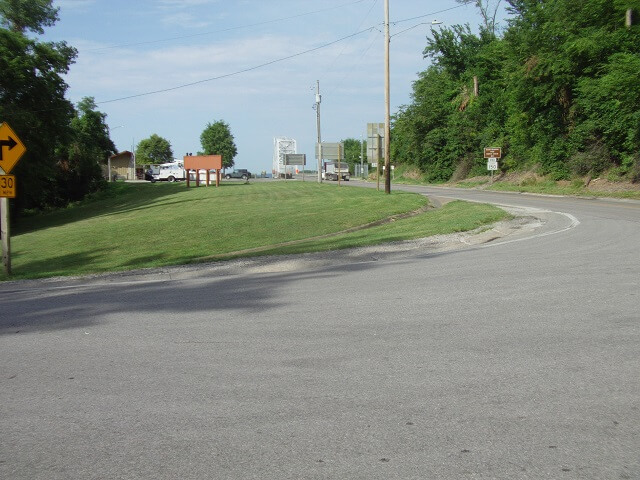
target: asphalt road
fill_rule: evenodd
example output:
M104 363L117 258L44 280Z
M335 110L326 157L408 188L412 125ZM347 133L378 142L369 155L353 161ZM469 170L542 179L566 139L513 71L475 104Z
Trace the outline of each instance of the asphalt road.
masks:
M394 259L375 258L285 271L184 272L180 275L115 276L48 282L0 283L0 479L640 479L640 203L407 187L422 193L531 208L545 223L535 231L449 252L415 251Z

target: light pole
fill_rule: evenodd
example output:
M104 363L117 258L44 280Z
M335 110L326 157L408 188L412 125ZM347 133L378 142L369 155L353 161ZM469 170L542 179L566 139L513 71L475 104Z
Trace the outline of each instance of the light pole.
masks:
M385 32L385 124L384 143L385 165L385 193L389 194L391 189L390 147L390 60L390 37L389 14L389 0L385 0L384 5L384 18ZM443 23L437 20L433 20L430 25L438 25ZM416 27L415 26L405 30L406 31Z
M361 144L360 159L360 163L361 169L360 171L362 179L366 178L365 177L363 168L364 148L364 143L363 136L361 133Z
M316 89L316 99L315 106L316 110L317 136L317 150L316 154L318 155L318 183L322 183L322 160L321 131L320 110L321 98L319 86L319 80L317 80Z
M107 170L108 182L112 182L111 167L111 158L110 155L107 159ZM107 128L109 131L109 138L111 138L110 136L111 130L113 130L119 128L124 127L124 125L119 125L115 127L109 127L107 124Z

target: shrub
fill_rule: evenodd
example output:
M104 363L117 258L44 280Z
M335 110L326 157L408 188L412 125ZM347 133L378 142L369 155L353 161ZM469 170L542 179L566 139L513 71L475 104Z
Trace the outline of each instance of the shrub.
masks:
M569 160L569 165L572 172L576 175L599 175L613 165L607 148L602 143L598 142L585 149L586 150L574 153Z

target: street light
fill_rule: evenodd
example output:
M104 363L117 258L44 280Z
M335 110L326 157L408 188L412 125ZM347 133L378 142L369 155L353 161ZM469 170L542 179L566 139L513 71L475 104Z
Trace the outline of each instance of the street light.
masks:
M385 193L390 194L391 186L390 150L390 74L389 59L390 55L389 6L389 0L385 0L384 5L385 45L385 128L384 139L385 161ZM432 25L439 25L443 22L434 19L429 23ZM405 31L425 23L421 23Z

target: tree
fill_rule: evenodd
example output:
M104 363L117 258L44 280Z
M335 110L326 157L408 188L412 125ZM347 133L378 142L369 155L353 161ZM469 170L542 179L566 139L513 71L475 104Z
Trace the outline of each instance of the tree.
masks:
M418 166L430 180L443 180L486 172L481 151L484 146L502 146L501 169L532 168L555 179L567 178L572 174L599 173L615 165L618 174L638 179L640 169L640 98L637 82L640 65L640 26L636 24L626 27L624 20L627 9L640 10L640 0L505 0L511 17L501 39L495 35L495 13L500 0L457 0L477 6L484 20L477 35L467 26L455 26L434 32L422 54L433 59L433 65L414 82L412 104L402 107L394 119L391 149L396 160Z
M156 134L152 134L149 138L140 141L136 149L136 164L140 165L151 164L160 164L173 161L173 152L169 141L161 137Z
M52 25L57 17L57 10L51 7L51 1L39 0L0 0L0 23L7 28L0 28L0 119L9 123L27 147L27 152L13 171L20 180L20 194L12 204L18 210L65 203L65 192L55 185L57 165L56 150L73 138L70 124L74 114L74 107L64 96L68 87L62 76L67 73L76 55L76 50L63 42L41 42L26 35L26 30L38 33L43 32L43 27Z
M495 35L496 23L496 17L502 0L496 0L493 6L491 0L455 0L459 3L464 4L474 4L478 8L483 19L483 28L492 35Z
M349 165L350 171L354 173L354 165L356 164L360 165L360 156L362 151L364 159L362 159L364 163L367 163L366 150L366 143L367 142L352 138L347 138L349 139L342 140L344 147L344 159Z
M237 154L237 149L228 124L221 120L212 123L208 123L200 137L204 155L222 155L222 168L231 168L234 164L234 159Z
M60 148L57 176L57 186L64 192L67 199L73 201L82 199L86 194L96 191L103 186L103 182L101 165L106 164L106 159L117 150L110 137L105 114L97 111L95 102L92 97L86 97L78 103L78 112L71 122L72 137L69 143Z
M1 24L9 28L15 32L23 33L27 30L40 34L44 34L43 26L53 26L58 19L58 12L59 8L53 8L51 0L2 0L0 3L0 10Z

